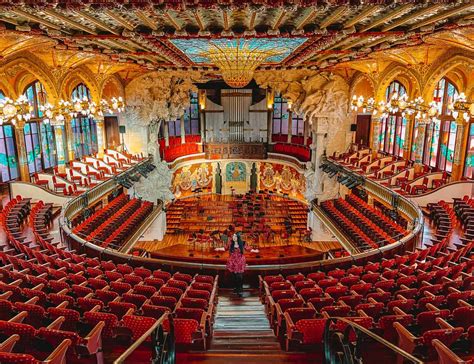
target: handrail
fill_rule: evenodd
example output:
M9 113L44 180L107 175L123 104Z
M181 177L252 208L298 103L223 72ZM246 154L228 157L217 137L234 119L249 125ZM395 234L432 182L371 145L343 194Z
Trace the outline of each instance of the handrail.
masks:
M124 352L112 363L115 364L120 364L124 363L127 358L152 334L164 323L165 319L169 318L169 313L165 313L142 335ZM168 320L170 321L170 329L167 335L174 343L173 331L172 326L172 320ZM174 347L171 353L174 357ZM164 345L166 343L153 343L158 344ZM156 334L153 337L154 341L156 338ZM155 350L155 344L153 348ZM159 355L161 353L155 353ZM174 360L170 362L171 364ZM168 338L164 338L165 340Z
M341 321L345 323L349 326L355 329L357 336L357 331L361 332L365 335L380 343L394 352L415 364L424 364L424 362L407 352L376 334L362 326L346 318L342 317L332 317L327 319L325 329L323 336L324 340L324 351L326 362L328 363L330 362L328 357L330 354L330 327L332 322ZM349 331L347 326L343 337L348 340Z

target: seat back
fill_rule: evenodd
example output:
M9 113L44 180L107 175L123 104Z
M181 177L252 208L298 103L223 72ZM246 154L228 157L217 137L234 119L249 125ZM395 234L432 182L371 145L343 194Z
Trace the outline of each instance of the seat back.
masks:
M152 317L148 317L132 315L125 315L122 319L123 325L131 330L132 334L132 341L136 341L139 338L153 326L157 320Z
M320 344L322 343L324 331L327 319L302 319L297 322L295 326L297 330L301 333L303 337L302 342L304 344Z
M299 308L289 308L285 311L289 316L294 324L296 324L299 320L306 319L310 319L315 318L316 314L317 314L315 309L311 308L297 307Z

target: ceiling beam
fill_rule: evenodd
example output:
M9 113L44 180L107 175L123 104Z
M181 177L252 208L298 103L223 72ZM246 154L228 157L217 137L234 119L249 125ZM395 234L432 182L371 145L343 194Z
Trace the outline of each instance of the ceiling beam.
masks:
M119 48L122 49L126 50L130 52L136 52L136 49L129 46L121 43L118 41L110 39L105 40L110 43L108 44L113 44L114 46Z
M83 11L75 11L75 13L84 18L92 23L96 26L108 32L116 35L120 34L120 33L102 21L101 21L94 17Z
M10 10L10 12L34 22L36 22L45 26L49 28L57 30L61 30L61 26L58 25L50 22L42 18L35 15L29 13L20 9L18 9L14 8Z
M308 13L300 22L296 27L297 31L301 29L307 24L315 17L317 13L317 9L314 7L312 7Z
M409 28L411 30L419 28L430 24L436 22L443 20L449 17L454 15L458 15L462 14L462 12L468 11L474 9L474 5L472 3L468 3L454 8L444 12L440 14L435 15L423 21L418 22Z
M177 31L181 31L182 30L182 26L181 26L170 12L171 11L165 11L164 14L165 16L170 22Z
M135 26L130 22L118 14L117 14L111 10L106 10L105 13L107 15L118 23L126 29L132 31L135 29Z
M391 19L400 15L411 9L414 5L412 4L405 4L395 9L395 10L385 14L381 17L372 22L360 30L358 31L360 32L364 32L386 22L391 20Z
M16 26L19 25L18 21L4 17L0 17L0 21L11 24Z
M88 27L81 24L63 15L52 9L44 9L41 11L67 24L72 27L91 34L97 34L96 32Z
M340 6L335 10L330 15L320 22L319 27L322 29L326 28L330 25L336 21L348 11L350 9L346 6Z
M155 31L159 29L158 28L156 24L149 18L149 16L142 11L140 10L136 10L135 13L135 15L139 18L141 22L151 29Z
M437 8L438 9L444 5L441 4L435 4L431 6L428 6L418 11L408 15L400 19L389 24L383 28L382 27L382 32L387 31L402 25L412 20L417 18L428 14L433 12L437 12Z
M201 31L204 31L205 29L202 18L201 18L199 10L193 11L195 19L198 26Z
M381 5L367 5L360 13L356 15L352 18L348 20L343 24L344 28L349 28L354 25L355 25L366 18L369 17L377 12L381 9Z
M223 24L224 29L225 31L229 30L229 22L228 15L226 10L222 10Z
M284 9L280 9L279 12L278 16L277 16L275 21L272 26L273 31L274 30L278 29L282 22L286 14L286 11Z

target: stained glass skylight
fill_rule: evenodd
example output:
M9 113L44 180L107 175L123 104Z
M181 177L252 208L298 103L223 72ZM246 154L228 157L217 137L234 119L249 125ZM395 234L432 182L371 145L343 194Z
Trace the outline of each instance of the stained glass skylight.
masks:
M171 39L172 44L185 54L192 62L200 64L205 63L209 64L213 62L207 56L210 43L211 42L218 47L236 47L239 39L214 39L210 40L206 39ZM277 50L279 53L266 59L266 63L279 63L287 57L296 49L305 42L309 38L300 37L296 38L253 38L245 40L251 49L268 50Z

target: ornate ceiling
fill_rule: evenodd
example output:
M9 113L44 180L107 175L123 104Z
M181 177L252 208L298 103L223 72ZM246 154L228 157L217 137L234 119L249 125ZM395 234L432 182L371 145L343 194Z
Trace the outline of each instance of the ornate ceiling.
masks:
M411 64L424 57L436 57L437 51L451 47L458 47L470 52L474 51L474 4L470 1L452 1L426 2L400 1L396 2L380 0L366 1L263 0L256 1L244 0L119 0L111 2L93 0L85 1L72 0L52 1L20 1L0 2L0 56L4 58L25 50L32 51L48 64L71 67L86 63L94 72L120 72L125 79L127 74L152 69L174 69L213 70L213 65L195 56L195 50L210 39L247 38L256 43L274 42L288 49L284 56L275 58L262 65L260 69L327 69L344 67L358 69L371 66L375 58L379 62L397 61ZM422 47L433 51L428 55L410 50Z

